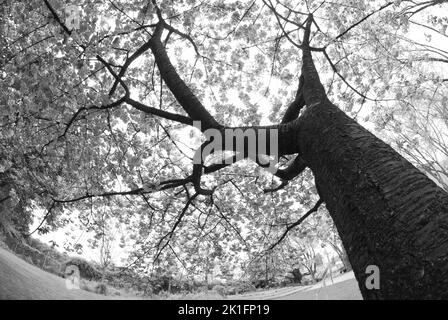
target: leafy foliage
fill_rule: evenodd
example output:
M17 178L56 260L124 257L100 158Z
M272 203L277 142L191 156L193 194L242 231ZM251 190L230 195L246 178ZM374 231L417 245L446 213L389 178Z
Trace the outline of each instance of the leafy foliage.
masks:
M145 45L154 33L161 14L168 23L163 38L167 53L177 72L191 90L217 120L231 126L279 123L286 107L294 97L299 79L301 61L298 45L302 36L301 23L308 13L314 12L316 24L312 39L314 48L324 48L316 54L315 62L330 97L350 115L369 126L448 190L448 164L447 129L448 123L446 66L448 54L434 39L446 39L447 22L445 1L395 1L385 4L374 1L274 1L158 1L77 1L81 11L80 30L69 30L65 25L64 2L57 0L4 1L0 18L0 145L1 225L11 225L22 234L28 234L32 210L43 209L47 212L37 231L44 233L74 224L95 235L89 244L93 247L104 245L108 230L121 230L121 244L133 247L127 266L147 275L167 278L187 274L205 278L218 273L224 278L258 261L273 257L272 275L292 270L291 256L281 263L281 253L292 249L294 243L319 239L344 254L336 231L328 215L321 209L288 235L275 252L268 250L288 227L309 210L318 199L311 172L307 170L277 193L264 194L263 189L279 181L245 160L203 179L206 186L218 186L212 197L196 196L191 185L181 183L172 190L160 190L162 181L189 177L192 154L202 141L198 131L170 118L186 113L166 83L153 54ZM111 253L103 250L106 265Z

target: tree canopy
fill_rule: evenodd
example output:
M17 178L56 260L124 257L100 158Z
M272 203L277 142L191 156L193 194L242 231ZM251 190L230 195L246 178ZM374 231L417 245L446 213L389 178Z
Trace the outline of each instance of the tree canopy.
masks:
M249 159L225 166L221 161L233 150L223 150L206 159L203 168L193 166L194 153L204 141L202 133L192 125L194 120L201 120L202 128L255 127L286 124L298 116L292 107L301 104L300 89L304 46L312 53L315 67L328 97L346 113L387 142L447 191L448 187L448 106L446 100L448 87L447 2L438 0L401 1L253 0L107 1L81 0L74 3L79 10L79 28L73 28L72 14L63 0L7 1L0 6L0 181L9 187L0 200L17 209L7 219L17 221L22 233L44 232L71 225L96 233L91 245L98 245L111 227L124 230L122 240L133 248L127 266L142 268L169 265L198 274L208 273L216 257L223 268L240 265L242 257L257 257L267 252L288 248L293 240L309 238L331 241L335 230L316 189L311 172L296 153L281 155L277 173L273 175ZM36 230L28 230L32 210L45 209L45 215Z

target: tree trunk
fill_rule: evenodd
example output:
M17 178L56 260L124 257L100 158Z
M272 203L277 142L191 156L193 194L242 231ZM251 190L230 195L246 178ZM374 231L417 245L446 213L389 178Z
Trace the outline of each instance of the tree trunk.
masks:
M438 298L448 298L448 194L385 143L366 130L325 98L321 102L306 108L298 121L300 153L314 173L317 188L320 195L325 202L339 232L363 296L367 299ZM370 265L377 265L380 271L380 289L366 289L365 282L367 277L366 268Z
M345 270L344 272L350 271L352 270L348 257L347 253L343 245L339 246L337 244L330 241L328 241L328 242L337 254L341 261Z
M265 286L266 288L269 280L269 272L268 259L268 255L266 255L265 258Z
M316 268L314 264L314 263L311 265L310 274L312 278L312 282L315 283L317 282L316 275Z
M346 272L351 271L352 269L347 253L344 247L342 245L341 259L345 268Z
M352 269L347 253L344 247L342 246L341 252L341 256L340 257L345 269L345 272L351 271Z

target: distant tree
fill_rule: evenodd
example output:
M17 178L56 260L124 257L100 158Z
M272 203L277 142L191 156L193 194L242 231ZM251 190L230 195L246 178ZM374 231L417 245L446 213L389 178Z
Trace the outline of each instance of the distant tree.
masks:
M302 280L303 275L302 274L300 270L300 268L296 268L291 271L293 277L292 280L293 283L297 283L300 284Z

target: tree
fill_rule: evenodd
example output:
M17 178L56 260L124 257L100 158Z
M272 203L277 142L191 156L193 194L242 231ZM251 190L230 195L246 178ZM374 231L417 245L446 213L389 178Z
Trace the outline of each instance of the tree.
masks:
M327 220L326 222L319 221L318 225L312 227L315 232L311 235L318 239L322 242L322 246L328 245L335 251L342 263L345 271L350 271L351 269L350 263L346 252L344 247L338 234L335 226L332 221L328 221L328 216L326 214L323 219Z
M298 252L299 260L299 264L303 267L305 271L305 275L310 275L313 283L318 280L316 276L317 274L317 266L322 264L322 258L315 250L312 243L305 242L301 243L296 242L296 249Z
M28 147L50 168L39 175L47 180L31 175L30 179L47 192L36 200L49 210L43 222L52 222L57 227L57 212L74 204L81 210L104 204L114 206L123 222L135 222L131 211L124 202L129 201L145 223L144 233L157 239L155 244L142 241L141 255L152 253L156 262L173 242L179 246L189 235L178 233L181 227L199 235L222 227L223 239L230 246L229 233L241 238L240 225L251 218L258 229L267 218L291 214L286 202L292 200L281 193L286 213L270 211L262 219L247 211L241 216L221 211L223 195L232 193L226 185L231 183L238 191L239 196L262 208L270 207L266 201L250 194L249 176L243 189L221 172L241 158L249 158L251 146L246 142L240 150L225 144L217 145L208 160L201 156L189 168L185 160L199 153L180 146L176 138L181 124L190 126L199 120L202 132L212 129L222 134L227 131L278 134L278 154L281 168L273 174L281 183L264 191L278 192L309 167L313 175L319 200L297 223L286 224L288 232L325 203L340 235L364 298L447 298L447 247L448 194L391 147L362 126L346 113L356 116L365 105L374 110L390 90L390 79L411 69L401 54L415 62L413 44L402 38L412 18L443 4L439 1L394 1L379 5L366 1L351 1L349 5L309 1L296 7L290 2L260 1L204 4L193 1L116 3L102 4L82 2L84 23L77 32L68 27L62 16L62 3L45 0L43 5L37 2L9 3L0 23L6 26L2 41L6 41L1 57L4 115L1 138L9 147L6 152L10 158L22 155ZM293 100L281 114L280 107L292 90L280 89L269 119L277 124L259 125L261 117L249 93L254 95L265 79L256 78L264 69L271 69L270 77L278 78L280 85L294 84L296 88ZM380 290L368 290L364 285L368 265L377 265L381 271ZM262 167L265 156L276 156L269 138L263 150L258 149L253 160ZM100 21L87 13L113 11L116 16ZM446 80L427 72L426 77L433 84L444 86ZM233 106L227 95L235 89L242 107ZM213 141L209 138L196 149L202 153ZM254 50L269 46L267 54L255 54ZM427 53L445 54L439 50L424 47ZM252 69L244 68L244 60L254 61ZM191 47L190 54L182 55L185 43ZM204 182L203 176L212 174L217 178ZM390 51L399 43L407 50ZM344 106L345 112L332 103L333 99ZM266 65L266 56L273 57L270 68ZM230 55L231 65L220 58ZM216 31L221 28L229 33L222 36ZM378 15L377 23L372 22L372 15ZM195 218L200 222L193 227L191 223ZM203 68L195 68L199 60ZM298 64L286 64L293 59ZM298 86L293 72L298 74Z
M299 268L294 268L296 269L293 269L291 273L292 273L293 279L292 278L293 283L298 283L300 284L302 280L303 275L302 274Z
M287 274L291 268L291 262L284 258L282 252L278 251L273 251L268 254L263 254L255 257L249 264L245 269L249 279L253 285L257 288L263 288L278 285L285 280Z

